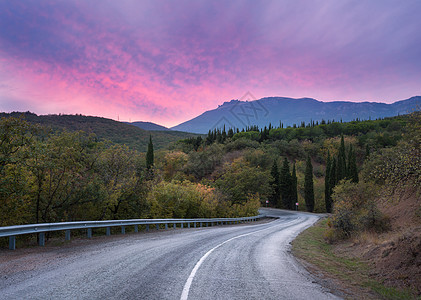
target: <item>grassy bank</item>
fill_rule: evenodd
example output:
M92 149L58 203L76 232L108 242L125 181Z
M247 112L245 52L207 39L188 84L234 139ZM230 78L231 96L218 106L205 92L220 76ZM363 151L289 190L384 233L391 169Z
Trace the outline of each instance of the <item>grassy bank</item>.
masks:
M323 238L323 234L327 227L327 219L323 219L314 226L309 228L302 233L293 241L292 246L293 253L297 258L301 259L309 270L320 275L324 278L329 278L333 283L335 289L340 292L345 294L345 298L356 299L417 299L408 291L402 291L392 288L387 287L369 276L370 272L368 264L355 258L341 257L335 254L334 246L327 243Z

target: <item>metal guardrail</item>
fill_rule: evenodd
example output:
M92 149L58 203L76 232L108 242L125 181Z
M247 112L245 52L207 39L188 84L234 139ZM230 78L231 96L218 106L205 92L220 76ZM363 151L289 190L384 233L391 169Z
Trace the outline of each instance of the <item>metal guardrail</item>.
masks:
M160 225L164 225L165 229L168 229L168 225L172 224L175 229L179 223L182 229L186 223L188 228L190 228L192 223L194 227L212 226L214 225L235 224L255 221L266 216L260 214L259 216L236 218L220 218L198 219L140 219L118 220L96 221L63 222L57 223L46 223L23 225L0 227L0 237L9 237L9 249L14 250L16 247L16 236L26 234L39 234L38 243L41 247L45 245L45 232L60 231L65 231L65 240L70 240L71 230L82 229L86 229L88 238L92 238L92 229L97 228L106 228L106 234L107 236L111 235L111 227L121 227L121 233L125 235L125 226L134 226L134 231L138 233L139 225L145 225L147 231L149 231L149 225L156 225L156 229L159 229Z

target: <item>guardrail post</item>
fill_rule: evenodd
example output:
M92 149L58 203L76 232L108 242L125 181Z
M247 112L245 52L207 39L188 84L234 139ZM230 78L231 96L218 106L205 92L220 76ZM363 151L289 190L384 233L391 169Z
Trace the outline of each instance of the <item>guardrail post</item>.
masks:
M138 231L138 225L136 225L138 224L134 225L134 230L136 234Z
M9 236L9 249L11 250L15 250L16 246L16 237L14 236Z
M194 224L194 228L198 227L197 226L196 222L192 223Z
M125 234L125 226L121 226L121 233L124 234Z
M92 228L88 228L87 231L87 236L88 238L92 238Z
M190 228L190 223L186 223L188 224L188 228Z
M148 233L149 229L149 224L147 224L146 226L146 230Z
M111 234L111 232L110 227L106 227L106 236L110 236Z
M66 241L70 241L71 233L71 231L70 230L66 230L65 233L65 239Z
M156 229L159 230L159 224L156 224Z
M173 228L176 229L176 223L173 223Z
M182 223L179 224L181 225L180 228L184 228L184 224Z
M39 233L39 246L45 246L45 233L43 232L41 233Z
M200 222L200 227L204 226L203 225L203 222Z
M169 224L165 223L165 229L168 229L168 225Z

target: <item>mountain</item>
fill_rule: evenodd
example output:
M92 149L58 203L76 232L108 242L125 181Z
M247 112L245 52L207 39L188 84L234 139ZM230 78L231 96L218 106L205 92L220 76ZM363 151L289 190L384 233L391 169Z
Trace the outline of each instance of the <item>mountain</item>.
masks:
M109 140L114 143L121 144L125 144L131 148L144 152L146 151L150 135L151 135L155 149L166 148L171 142L175 142L181 139L198 136L197 134L175 131L147 131L132 125L100 117L77 115L38 115L28 112L14 112L10 113L0 113L0 118L5 117L21 117L31 123L37 123L51 128L54 130L61 130L66 129L70 131L82 130L89 133L94 133L100 139L105 140Z
M142 129L150 131L170 131L170 129L161 125L150 122L137 121L135 122L124 122L124 123L133 125Z
M228 128L237 128L241 129L251 125L266 126L270 123L275 126L279 126L280 121L286 126L298 125L303 121L307 123L311 121L332 120L336 120L351 121L357 118L362 119L372 119L388 117L409 113L414 110L419 110L421 106L421 96L416 96L406 100L398 101L392 104L379 103L375 102L360 102L360 103L345 101L324 102L309 98L302 98L298 99L279 97L269 97L251 101L246 101L232 100L229 102L225 102L216 109L208 111L190 120L171 128L174 130L206 134L210 129L221 128L225 125Z

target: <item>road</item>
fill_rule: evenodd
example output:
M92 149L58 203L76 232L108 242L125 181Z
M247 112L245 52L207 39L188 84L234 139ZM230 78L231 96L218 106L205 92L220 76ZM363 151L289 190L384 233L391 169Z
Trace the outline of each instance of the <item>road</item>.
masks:
M267 209L262 212L279 218L274 221L256 224L221 226L172 230L97 238L93 240L75 242L69 245L2 252L0 262L0 299L195 299L337 299L329 291L317 284L309 273L301 267L290 253L290 243L298 233L310 226L319 218L315 215Z

